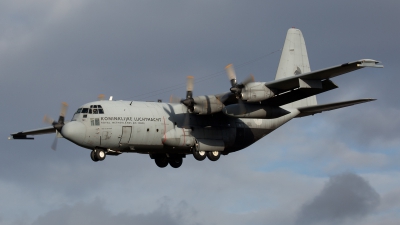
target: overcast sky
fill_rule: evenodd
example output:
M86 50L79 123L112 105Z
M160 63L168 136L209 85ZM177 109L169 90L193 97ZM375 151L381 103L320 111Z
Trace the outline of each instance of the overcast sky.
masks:
M188 224L400 224L400 136L399 72L400 32L398 28L400 0L372 1L226 1L132 1L48 0L29 1L3 0L0 4L0 87L1 104L0 211L0 224L10 225L21 224ZM301 29L305 39L312 71L364 58L371 58L382 62L384 69L363 69L332 79L340 88L317 96L319 104L362 98L377 98L377 101L303 118L293 120L246 149L223 157L217 162L197 161L191 156L185 158L182 167L159 169L147 155L125 154L94 164L89 157L90 152L61 138L56 152L50 149L54 135L39 136L33 141L10 141L6 139L12 132L43 127L42 119L45 114L57 118L62 100L69 103L68 119L80 105L97 99L98 94L112 95L117 100L168 100L170 95L185 96L186 75L193 75L196 81L194 95L214 94L228 91L230 84L223 70L228 63L233 63L239 80L252 73L257 81L269 81L274 79L286 33L291 26Z

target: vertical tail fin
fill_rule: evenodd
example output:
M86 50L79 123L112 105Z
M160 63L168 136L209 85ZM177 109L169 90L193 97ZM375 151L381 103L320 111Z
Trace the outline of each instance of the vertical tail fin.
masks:
M299 29L294 28L290 28L287 33L286 39L283 47L281 57L277 71L275 80L284 78L304 73L311 71L308 56L304 39L302 33ZM290 103L284 106L295 108L306 106L317 105L316 96L312 96L307 98Z

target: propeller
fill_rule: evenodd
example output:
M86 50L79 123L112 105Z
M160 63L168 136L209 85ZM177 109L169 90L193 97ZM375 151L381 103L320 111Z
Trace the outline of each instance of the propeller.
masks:
M242 82L238 84L237 81L236 74L232 64L228 64L225 68L227 75L231 83L231 86L230 91L235 95L238 100L238 102L240 109L240 113L244 114L246 111L246 109L244 103L242 99L242 94L241 96L242 90L247 84L255 81L254 76L251 74Z
M194 109L193 89L194 87L194 77L192 76L187 76L187 84L186 95L186 99L182 100L181 99L181 103L185 105L188 109L188 110L193 111Z
M194 101L193 97L194 81L194 77L192 76L187 76L186 96L186 99L182 99L173 95L170 96L170 103L181 103L187 107L187 112L186 112L183 124L184 129L185 128L189 128L190 118L189 112L194 110Z
M236 98L239 99L241 98L241 94L242 90L246 85L247 84L255 81L254 76L251 74L242 82L238 84L237 81L236 74L232 64L228 64L225 68L228 77L231 83L231 87L230 90L234 95L235 93Z
M43 122L51 125L55 128L57 132L61 132L62 128L64 125L65 116L68 108L68 104L64 102L62 102L59 118L57 122L53 119L52 118L45 115L43 119ZM51 148L54 150L56 150L57 146L57 133L55 139L53 142Z

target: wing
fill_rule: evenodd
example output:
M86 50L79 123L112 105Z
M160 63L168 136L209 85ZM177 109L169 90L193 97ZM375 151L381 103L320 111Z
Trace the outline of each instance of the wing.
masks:
M295 117L302 117L312 115L326 111L332 110L345 107L354 105L367 102L377 100L375 99L359 99L357 100L345 101L332 103L328 104L318 105L302 107L298 108L298 109L300 112L301 113L297 116Z
M265 84L268 88L278 90L282 92L290 90L297 88L316 88L321 87L320 82L324 80L328 79L363 68L368 67L382 68L384 65L376 65L380 62L370 59L364 59L353 62L347 63L340 65L320 70L310 72L269 82Z
M332 67L284 78L265 83L266 87L274 91L275 95L274 97L261 101L261 105L280 106L315 95L337 88L338 86L329 79L337 76L367 67L382 68L384 65L378 65L380 62L370 59L363 59L356 61L347 63ZM225 105L236 104L239 102L231 92L214 95Z
M24 131L16 133L11 134L11 137L7 138L10 139L35 139L32 137L27 137L27 135L39 135L44 134L55 133L56 131L57 130L53 127L44 127L46 128L42 128L33 130Z
M338 87L329 79L343 74L367 67L382 68L384 65L376 65L380 62L370 59L364 59L352 62L351 62L328 68L280 79L265 83L265 86L276 92L276 96L262 101L262 104L276 106L280 106L302 99L318 94L334 89Z

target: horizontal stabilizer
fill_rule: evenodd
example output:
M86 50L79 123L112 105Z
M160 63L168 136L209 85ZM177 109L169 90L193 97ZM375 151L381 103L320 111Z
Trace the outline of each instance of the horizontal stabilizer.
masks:
M377 99L359 99L357 100L345 101L341 102L331 103L327 104L301 107L297 109L301 112L300 113L297 117L302 117L312 115L326 111L328 111L349 106L376 100Z

